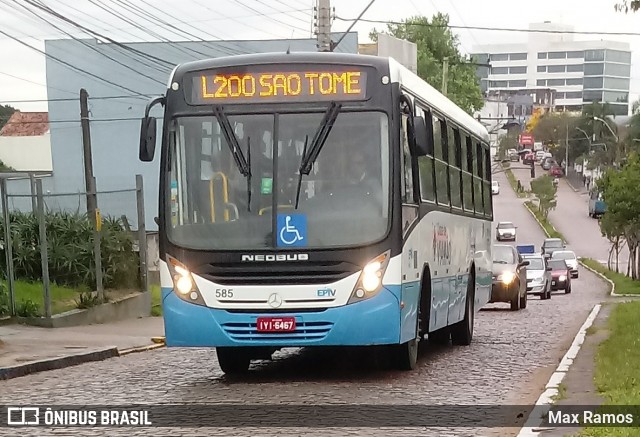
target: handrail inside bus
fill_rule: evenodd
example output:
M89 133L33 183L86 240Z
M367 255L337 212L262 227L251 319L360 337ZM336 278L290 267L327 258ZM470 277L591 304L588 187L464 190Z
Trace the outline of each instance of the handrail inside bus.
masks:
M261 216L266 212L272 209L272 206L267 206L269 207L265 207L259 210L259 216ZM293 205L278 205L278 209L295 209Z
M223 183L223 199L225 204L224 209L224 220L229 222L229 212L227 207L228 203L228 187L227 176L222 172L217 172L211 177L209 185L210 203L210 207L211 217L212 223L215 223L215 219L214 182L217 177L221 178Z

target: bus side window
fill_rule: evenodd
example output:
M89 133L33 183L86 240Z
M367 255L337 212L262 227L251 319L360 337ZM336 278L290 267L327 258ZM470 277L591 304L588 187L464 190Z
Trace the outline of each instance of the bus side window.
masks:
M447 151L446 146L446 138L447 134L445 122L436 116L433 116L433 136L435 155L435 180L437 199L438 204L442 205L449 206L448 172L447 157L445 153Z
M418 170L420 185L420 198L424 201L434 202L436 198L434 178L434 160L433 156L428 155L418 157ZM423 115L427 123L430 123L432 119L431 112L416 106L416 111L417 115ZM427 132L428 141L435 141L431 136L432 132Z
M403 113L402 116L401 137L402 145L402 155L403 177L402 181L403 199L403 203L413 204L417 203L414 194L412 160L409 143L407 125L408 119L408 115Z

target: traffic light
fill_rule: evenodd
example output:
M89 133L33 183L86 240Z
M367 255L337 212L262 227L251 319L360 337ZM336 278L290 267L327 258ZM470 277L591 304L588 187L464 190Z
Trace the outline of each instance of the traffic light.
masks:
M536 175L535 177L535 170L534 161L532 161L531 164L531 178L534 179L535 179Z

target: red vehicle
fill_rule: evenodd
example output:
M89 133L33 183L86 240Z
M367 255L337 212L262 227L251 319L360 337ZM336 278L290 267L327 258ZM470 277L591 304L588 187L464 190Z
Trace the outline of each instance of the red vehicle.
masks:
M559 177L563 176L563 171L561 167L556 165L556 166L551 167L549 171L549 174L554 177Z
M525 154L523 158L523 164L530 164L534 162L535 162L535 157L534 153L530 153L532 152Z
M547 265L551 270L551 290L553 291L564 290L566 294L571 293L571 273L570 268L564 260L558 259L550 259Z

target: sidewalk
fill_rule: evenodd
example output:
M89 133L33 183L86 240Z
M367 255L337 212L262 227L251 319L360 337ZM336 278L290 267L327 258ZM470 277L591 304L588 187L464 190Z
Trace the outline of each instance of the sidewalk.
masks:
M115 357L137 350L163 346L153 342L151 337L164 337L163 317L149 317L111 323L64 328L43 328L17 324L0 326L0 380L22 376L32 373Z

